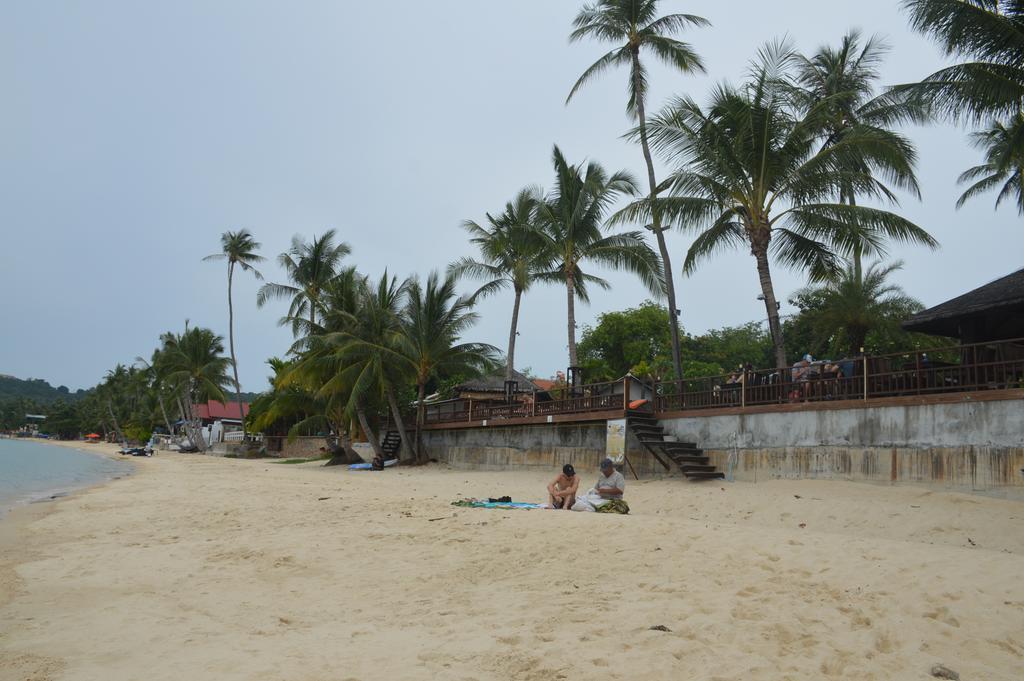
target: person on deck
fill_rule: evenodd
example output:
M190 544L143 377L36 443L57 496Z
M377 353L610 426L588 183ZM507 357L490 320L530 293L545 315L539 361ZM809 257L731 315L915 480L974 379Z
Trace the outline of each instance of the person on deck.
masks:
M594 490L604 499L622 499L625 487L625 479L622 473L616 470L612 461L610 458L605 458L601 464L600 475L595 485Z
M575 472L574 467L570 464L565 464L561 472L547 487L549 495L549 505L555 509L570 510L575 503L579 484L579 479Z

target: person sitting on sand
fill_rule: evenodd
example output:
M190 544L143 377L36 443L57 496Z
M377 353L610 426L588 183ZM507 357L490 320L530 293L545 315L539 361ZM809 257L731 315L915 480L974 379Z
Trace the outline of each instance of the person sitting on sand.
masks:
M616 470L612 461L610 458L606 458L601 462L600 475L593 489L604 499L622 499L625 487L625 479L621 472Z
M574 467L570 464L566 464L559 475L548 485L549 503L552 508L570 510L575 503L580 480L575 473Z

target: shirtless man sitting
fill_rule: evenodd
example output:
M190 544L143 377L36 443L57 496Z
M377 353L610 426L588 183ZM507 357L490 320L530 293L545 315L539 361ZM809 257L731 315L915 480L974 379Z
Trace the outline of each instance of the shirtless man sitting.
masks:
M549 504L553 509L570 510L575 503L579 484L579 479L575 472L574 467L570 464L566 464L559 475L549 484L547 488L549 495Z

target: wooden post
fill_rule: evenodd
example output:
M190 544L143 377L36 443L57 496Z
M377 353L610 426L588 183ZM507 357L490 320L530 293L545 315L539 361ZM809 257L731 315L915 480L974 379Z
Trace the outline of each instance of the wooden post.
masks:
M530 408L530 416L532 417L536 416L536 412L537 392L535 388L532 394L532 398Z
M920 351L915 351L915 380L917 391L916 389L917 395L921 393L922 370L921 369L921 355Z
M625 412L629 410L630 394L629 396L630 380L628 374L623 380L623 387L624 391L623 396L623 411Z
M741 409L745 409L745 400L746 386L748 375L746 368L744 368L741 379Z
M466 419L470 422L472 421L473 403L472 398L470 398L469 401L468 418Z
M869 387L868 389L869 382L868 375L868 366L869 368L868 358L866 354L864 357L864 374L863 395L863 399L866 401L868 398Z

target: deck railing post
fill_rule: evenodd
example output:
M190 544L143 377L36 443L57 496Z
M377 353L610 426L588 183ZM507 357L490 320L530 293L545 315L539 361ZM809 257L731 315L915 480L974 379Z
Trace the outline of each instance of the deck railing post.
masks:
M473 402L471 397L469 400L469 406L468 410L467 419L470 423L473 419Z
M623 379L623 412L628 411L628 408L630 400L629 390L630 388L630 379L628 375Z
M744 369L741 378L741 409L745 409L745 399L747 379L748 375L746 369Z
M867 354L864 357L864 377L863 394L863 398L865 401L868 399L869 387L869 379L868 375L869 369L869 364Z
M534 389L530 407L530 417L536 416L536 401L537 393L536 389Z

